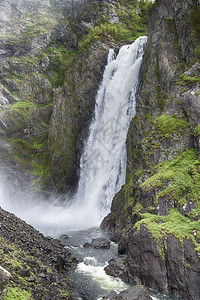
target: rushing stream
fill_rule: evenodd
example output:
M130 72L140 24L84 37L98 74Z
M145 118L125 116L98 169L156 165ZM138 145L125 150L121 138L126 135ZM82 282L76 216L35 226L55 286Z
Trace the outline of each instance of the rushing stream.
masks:
M85 144L84 152L81 158L81 172L78 190L73 199L66 199L66 204L60 206L59 201L53 199L51 203L40 199L35 200L35 195L19 196L15 195L15 199L7 194L2 180L1 182L0 193L0 205L5 209L14 213L32 225L41 232L54 237L58 237L63 233L67 233L70 237L67 245L74 254L74 255L83 259L75 272L71 275L83 300L96 300L111 290L119 291L125 289L128 285L120 280L107 276L103 269L109 259L117 255L117 246L113 243L110 250L85 249L82 245L86 242L90 242L93 237L102 236L103 234L98 227L103 217L109 213L111 203L114 196L120 189L125 180L126 168L126 151L125 142L130 122L135 113L135 100L138 83L139 73L147 37L140 37L131 45L126 45L121 48L117 57L112 49L108 56L108 63L105 69L101 85L97 94L94 118L91 124L89 137ZM176 299L152 293L152 299Z
M104 271L104 267L106 266L109 259L116 257L118 253L116 244L112 243L110 249L102 249L84 248L83 245L87 242L91 242L92 238L105 237L105 233L99 228L94 227L87 230L76 231L66 232L69 237L66 241L67 248L78 258L83 259L83 262L81 262L76 270L72 272L71 276L74 283L74 288L80 295L82 300L102 300L102 296L107 294L111 291L119 292L125 289L130 287L130 284L124 282L119 279L106 275ZM150 290L150 295L153 300L178 300L178 298L167 295Z

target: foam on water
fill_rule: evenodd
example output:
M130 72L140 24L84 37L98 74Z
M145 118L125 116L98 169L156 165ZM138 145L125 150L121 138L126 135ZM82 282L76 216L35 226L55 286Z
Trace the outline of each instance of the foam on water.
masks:
M76 272L84 273L86 275L91 277L93 281L97 283L102 290L106 290L108 291L113 290L117 292L119 292L129 287L126 283L119 279L109 276L104 272L104 267L106 266L100 267L102 266L96 266L89 264L88 264L84 262L80 262L78 266Z

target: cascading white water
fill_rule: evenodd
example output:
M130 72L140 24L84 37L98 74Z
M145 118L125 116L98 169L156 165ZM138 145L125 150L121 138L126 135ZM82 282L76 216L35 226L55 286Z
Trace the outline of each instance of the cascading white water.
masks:
M115 57L115 52L111 49L108 58L108 63L104 73L103 80L98 92L96 100L95 116L90 127L90 134L86 144L84 152L81 159L81 173L78 192L76 198L81 208L85 210L85 214L90 216L89 222L94 225L98 224L109 211L112 200L114 196L120 189L125 180L126 164L126 148L125 143L130 122L135 113L135 96L137 89L139 72L142 60L143 53L147 38L145 37L140 37L131 45L126 45L121 48L117 57Z
M119 190L125 181L126 165L126 149L125 144L127 133L131 119L135 114L135 96L137 89L139 73L147 37L140 37L131 45L122 46L116 58L114 51L111 49L108 57L108 63L105 69L101 85L97 94L94 118L91 124L89 137L85 145L84 152L81 158L81 171L78 192L67 207L61 207L45 202L38 201L38 204L32 199L18 200L16 204L0 200L0 204L6 209L13 212L43 232L53 235L52 228L56 228L60 232L63 230L76 230L98 225L102 219L109 211L112 199ZM50 225L51 229L47 229Z

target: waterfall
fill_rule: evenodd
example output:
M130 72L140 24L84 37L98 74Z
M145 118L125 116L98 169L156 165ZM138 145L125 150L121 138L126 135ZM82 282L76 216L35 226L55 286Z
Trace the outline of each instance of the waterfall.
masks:
M137 90L139 73L147 37L139 37L133 44L122 46L117 56L112 49L109 53L107 65L105 69L102 81L97 94L94 117L89 130L89 137L85 144L84 151L81 158L80 165L81 170L78 191L72 200L66 202L68 203L66 207L55 206L45 202L39 202L34 204L33 200L22 203L12 211L40 230L44 232L43 228L46 226L65 228L68 230L76 230L98 225L102 219L109 211L113 197L118 192L125 181L126 167L126 148L125 143L130 122L135 113L136 92Z
M91 211L90 220L93 219L94 224L99 222L109 211L112 200L114 196L125 182L126 164L126 148L125 143L130 122L135 113L135 96L138 84L138 77L142 59L144 48L147 38L145 37L140 37L131 45L122 46L116 58L114 51L110 50L108 57L108 63L104 72L103 79L96 98L95 116L90 127L90 134L85 147L81 160L81 172L78 192L76 196L78 202L86 212Z

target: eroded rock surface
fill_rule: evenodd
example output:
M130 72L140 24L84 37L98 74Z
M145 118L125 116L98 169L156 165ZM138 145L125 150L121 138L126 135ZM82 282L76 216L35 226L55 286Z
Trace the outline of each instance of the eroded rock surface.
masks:
M110 247L110 241L108 239L104 238L94 238L96 239L92 239L91 246L92 247L98 249L109 249Z
M155 2L150 16L148 41L141 70L141 84L136 108L137 114L132 120L127 139L127 170L126 183L115 197L112 204L111 212L102 223L102 227L110 231L113 240L118 241L120 254L127 253L128 269L130 281L138 280L147 286L189 299L196 300L200 298L200 275L199 246L200 241L199 228L199 217L200 213L199 198L200 197L198 183L200 179L199 158L199 104L200 100L199 91L199 35L196 21L200 15L200 7L198 1L174 1L168 2L160 0ZM190 245L190 250L188 253L188 245ZM193 284L189 283L193 280Z
M119 293L119 294L109 297L103 297L103 299L116 300L149 300L151 299L146 288L143 286L136 286L132 287Z

